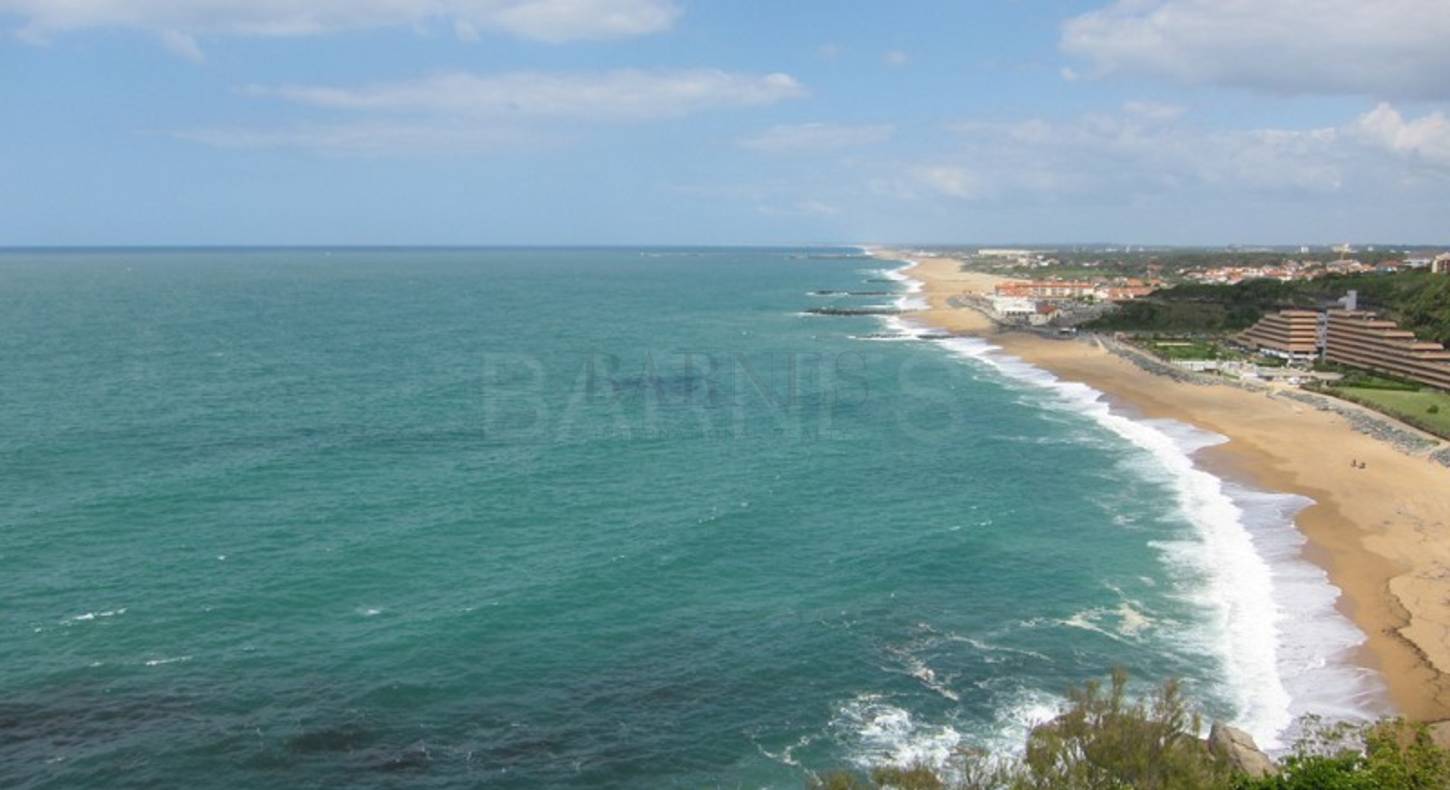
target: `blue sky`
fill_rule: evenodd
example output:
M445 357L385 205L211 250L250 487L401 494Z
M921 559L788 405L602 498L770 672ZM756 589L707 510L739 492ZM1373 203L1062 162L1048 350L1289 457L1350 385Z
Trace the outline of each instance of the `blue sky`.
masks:
M1239 243L1450 242L1450 3L1440 0L982 0L978 2L608 0L0 0L0 245L183 244L300 244L757 243L830 241Z

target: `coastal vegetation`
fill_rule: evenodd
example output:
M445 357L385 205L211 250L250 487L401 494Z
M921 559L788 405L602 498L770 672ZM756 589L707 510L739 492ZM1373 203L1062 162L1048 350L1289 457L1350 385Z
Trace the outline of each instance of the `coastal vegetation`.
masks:
M1425 387L1418 383L1379 373L1374 373L1329 362L1319 362L1313 367L1317 371L1337 373L1341 377L1335 382L1310 386L1313 390L1361 405L1382 413L1427 432L1445 438L1450 438L1450 393Z
M1183 338L1157 338L1145 339L1140 343L1143 347L1161 358L1169 360L1217 360L1225 357L1228 353L1217 343L1199 338L1187 337Z
M1430 389L1392 389L1380 387L1337 386L1325 389L1328 393L1381 412L1427 432L1450 439L1450 394Z
M1127 331L1217 333L1245 330L1270 311L1293 308L1316 309L1333 303L1351 290L1357 291L1362 308L1379 310L1419 337L1450 344L1450 277L1419 271L1394 274L1366 274L1325 277L1303 281L1253 280L1233 285L1184 284L1162 290L1148 297L1121 304L1119 309L1088 324L1089 329Z
M1335 386L1345 388L1387 390L1412 392L1421 389L1421 384L1383 374L1375 373L1329 361L1318 361L1313 366L1314 371L1335 373L1340 376Z
M1200 738L1202 720L1192 710L1175 681L1164 682L1148 699L1130 701L1125 673L1117 671L1106 686L1096 681L1070 692L1068 709L1055 719L1031 730L1021 756L1008 757L976 751L961 752L948 766L938 769L925 766L881 767L864 774L842 770L817 777L809 784L815 790L1117 790L1424 790L1450 787L1450 752L1435 743L1427 726L1394 719L1359 725L1309 720L1293 751L1276 763L1236 737L1243 734L1217 725L1207 741Z

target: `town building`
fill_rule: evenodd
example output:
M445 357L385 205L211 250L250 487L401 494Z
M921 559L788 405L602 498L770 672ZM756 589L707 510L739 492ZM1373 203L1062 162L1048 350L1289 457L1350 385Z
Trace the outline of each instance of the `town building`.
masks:
M1063 299L1082 298L1095 295L1100 287L1098 283L1088 281L1042 280L1040 281L1024 281L1003 283L996 286L995 291L996 295L1029 299Z
M1063 313L1058 307L1050 302L1039 302L1036 306L1036 310L1034 314L1029 317L1029 323L1034 326L1046 326L1056 319Z
M1004 318L1027 317L1034 315L1037 311L1037 305L1033 300L1021 297L997 295L990 298L993 311L999 316Z
M1436 256L1430 264L1431 271L1436 274L1450 274L1450 252Z
M1156 290L1153 286L1145 285L1130 284L1124 285L1100 286L1094 294L1096 298L1105 301L1129 301L1149 295Z
M1319 312L1308 310L1286 310L1267 315L1237 337L1238 341L1261 353L1297 361L1310 360L1316 357L1322 344L1321 325L1322 317Z
M1400 329L1395 322L1378 318L1373 312L1332 309L1328 314L1324 356L1326 360L1390 375L1450 391L1450 352L1439 343L1417 340L1412 332Z

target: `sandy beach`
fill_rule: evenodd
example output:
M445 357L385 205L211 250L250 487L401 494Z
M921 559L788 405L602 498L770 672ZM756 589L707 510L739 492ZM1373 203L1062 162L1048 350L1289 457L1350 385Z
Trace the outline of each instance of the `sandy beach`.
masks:
M923 257L909 275L924 283L922 294L931 308L913 314L913 319L950 332L986 337L1005 351L1068 380L1083 382L1106 394L1115 406L1150 418L1170 418L1228 437L1229 442L1200 452L1199 463L1214 472L1267 490L1297 493L1317 503L1298 514L1297 525L1308 539L1306 557L1322 566L1342 593L1338 606L1367 634L1362 661L1383 673L1394 705L1412 720L1450 719L1450 507L1450 469L1428 459L1407 455L1389 444L1355 431L1343 417L1272 395L1230 387L1181 383L1145 371L1087 339L1055 340L1024 332L1000 331L982 313L950 304L955 295L989 292L1000 277L961 270L958 260ZM902 260L898 253L876 249L877 258ZM1364 461L1366 468L1353 468L1350 460Z

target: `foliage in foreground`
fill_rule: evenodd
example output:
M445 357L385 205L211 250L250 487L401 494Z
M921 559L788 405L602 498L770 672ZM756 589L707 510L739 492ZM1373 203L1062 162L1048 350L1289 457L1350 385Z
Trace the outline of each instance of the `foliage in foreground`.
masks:
M1450 753L1434 744L1425 725L1410 725L1398 718L1356 727L1342 723L1331 727L1316 727L1297 745L1295 753L1282 761L1279 775L1252 782L1244 782L1235 786L1247 790L1365 790L1410 788L1415 790L1450 787Z
M1434 744L1426 727L1393 718L1366 725L1309 723L1294 752L1277 764L1277 774L1254 779L1236 770L1226 757L1213 753L1199 737L1201 721L1190 709L1175 681L1166 682L1146 701L1130 702L1126 695L1126 674L1115 671L1107 688L1096 682L1070 693L1068 710L1053 721L1032 730L1021 757L1003 758L976 751L963 751L941 772L925 766L876 768L868 775L840 771L816 777L810 785L814 790L1104 790L1434 790L1450 787L1450 753Z

